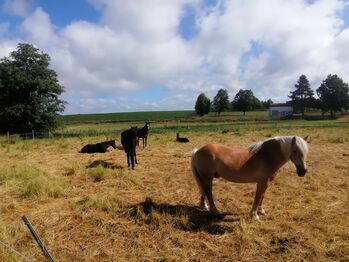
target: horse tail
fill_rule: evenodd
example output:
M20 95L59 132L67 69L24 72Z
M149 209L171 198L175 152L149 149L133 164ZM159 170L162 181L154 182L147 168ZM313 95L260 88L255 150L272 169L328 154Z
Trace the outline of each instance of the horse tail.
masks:
M196 152L199 150L196 148L194 148L191 155L191 166L192 174L196 181L199 188L201 194L203 195L205 194L202 185L201 181L200 176L195 166L194 160L196 156Z

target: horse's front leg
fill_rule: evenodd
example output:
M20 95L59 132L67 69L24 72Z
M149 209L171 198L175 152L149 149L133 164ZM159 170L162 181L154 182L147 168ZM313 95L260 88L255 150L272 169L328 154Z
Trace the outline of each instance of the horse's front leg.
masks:
M264 215L262 216L266 215L266 213L263 207L262 208L262 203L264 199L264 193L263 196L261 198L259 206L258 205L257 211L258 215Z
M259 206L261 206L261 204L263 200L265 192L268 186L267 182L263 182L258 182L257 184L257 188L253 205L252 206L251 212L250 214L253 219L259 220L259 216L257 211ZM262 210L264 211L263 208Z
M127 153L127 162L129 168L130 166L130 155L131 154Z

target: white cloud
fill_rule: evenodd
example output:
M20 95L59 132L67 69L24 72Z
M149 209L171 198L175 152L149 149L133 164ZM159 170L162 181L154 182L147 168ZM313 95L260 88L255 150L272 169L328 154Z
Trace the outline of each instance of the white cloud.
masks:
M46 47L52 44L60 45L58 42L54 43L55 37L54 27L51 23L49 15L39 7L35 9L35 11L26 18L23 22L21 26L21 30L23 30L26 35L28 40L32 42L41 47Z
M31 6L30 1L26 0L5 0L4 4L3 5L3 10L8 13L12 15L23 17L24 17L30 12Z
M194 101L200 92L204 92L212 99L219 88L227 88L232 99L238 89L245 88L253 89L256 95L263 99L285 100L290 90L301 74L306 74L315 89L322 79L331 73L337 73L345 79L349 74L349 29L344 27L339 15L345 9L345 2L338 0L318 0L311 4L304 0L276 0L264 1L222 0L215 6L205 7L201 0L185 0L171 1L157 0L125 1L89 0L101 13L101 20L97 23L76 20L64 28L56 28L44 10L37 8L24 19L20 27L26 39L50 55L52 59L52 67L57 71L60 81L66 88L65 99L72 101L80 101L69 108L72 113L74 107L78 112L106 110L111 107L121 111L140 110L159 108L185 108L192 109ZM152 86L160 86L180 95L159 101L141 102L130 99L134 91ZM186 40L179 34L179 27L188 5L196 10L197 34ZM0 41L0 55L8 50L12 42ZM111 100L106 97L129 97L123 100ZM6 4L17 2L7 0ZM102 97L107 100L98 101ZM181 96L186 91L186 97Z
M144 111L145 109L149 111L177 110L192 109L195 102L194 98L190 96L183 94L179 94L155 101L145 101L124 96L122 97L106 99L107 98L83 98L75 100L66 106L65 114L72 114L77 112L82 113L90 113L97 112L101 113L116 112Z
M11 52L16 48L17 44L17 42L16 41L6 40L2 40L0 37L0 59L4 57L8 57L10 53Z

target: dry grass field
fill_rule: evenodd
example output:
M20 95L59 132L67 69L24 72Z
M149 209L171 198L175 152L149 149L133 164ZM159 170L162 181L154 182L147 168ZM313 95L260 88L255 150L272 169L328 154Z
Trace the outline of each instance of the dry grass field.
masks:
M211 131L189 132L183 134L190 139L190 143L184 144L175 143L175 132L150 134L148 147L138 149L138 164L135 170L127 169L125 153L119 149L103 154L79 154L78 150L85 144L102 141L107 137L94 137L30 140L17 140L8 144L6 137L0 138L0 240L20 252L32 261L46 261L21 219L22 214L27 215L42 238L48 249L57 261L349 261L349 129L347 124L342 127L322 127L273 130L249 130L245 132L215 132ZM289 162L281 169L275 181L266 193L264 204L267 214L258 221L250 220L249 215L255 189L254 184L233 184L217 178L214 182L214 196L218 209L227 214L219 217L213 217L198 208L199 198L198 190L190 171L190 155L193 148L212 142L235 146L246 147L253 142L277 135L309 135L311 139L308 163L309 171L303 179L296 175L294 166ZM24 261L19 257L0 243L0 261ZM121 141L116 137L118 146Z

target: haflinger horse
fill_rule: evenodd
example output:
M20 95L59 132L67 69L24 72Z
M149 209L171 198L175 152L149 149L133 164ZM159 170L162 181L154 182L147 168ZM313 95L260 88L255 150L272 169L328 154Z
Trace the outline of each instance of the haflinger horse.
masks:
M254 200L250 214L253 219L259 219L259 215L265 215L265 211L262 207L262 202L267 188L275 177L278 170L287 162L291 160L295 166L298 176L303 177L307 171L306 160L309 149L306 141L307 137L304 139L298 136L283 136L272 138L252 144L246 149L233 148L218 144L208 144L199 149L194 149L192 153L191 162L191 167L193 175L197 182L201 194L200 203L200 207L204 208L213 213L218 214L218 211L214 203L212 193L212 182L214 177L218 178L221 177L229 181L239 183L257 183L257 187Z

